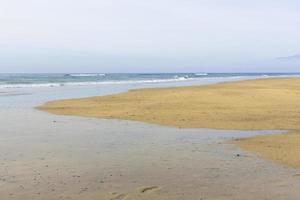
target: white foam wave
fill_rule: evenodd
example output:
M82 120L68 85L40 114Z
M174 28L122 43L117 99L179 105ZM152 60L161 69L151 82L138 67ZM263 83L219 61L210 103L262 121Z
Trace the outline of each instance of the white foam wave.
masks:
M205 73L196 73L193 75L198 76L207 76L209 74Z
M106 76L106 74L98 73L81 73L79 74L68 74L65 76L78 77L93 77L102 76Z
M143 80L137 80L117 81L112 81L84 82L76 82L56 83L50 83L30 84L6 84L0 85L0 89L9 88L35 88L50 87L54 87L73 86L83 86L96 85L125 84L134 84L153 83L164 83L169 82L186 81L193 80L196 78L180 77L175 77L177 78L167 79L163 79Z

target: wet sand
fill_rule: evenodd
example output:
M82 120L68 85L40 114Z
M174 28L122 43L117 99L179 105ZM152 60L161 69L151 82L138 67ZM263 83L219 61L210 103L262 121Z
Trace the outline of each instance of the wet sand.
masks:
M216 84L215 85L168 88L134 90L126 93L108 96L56 101L49 102L38 108L51 113L62 115L73 115L89 117L110 118L133 120L156 124L187 128L206 128L236 130L293 130L293 134L276 135L259 137L248 139L238 140L234 142L244 148L259 154L265 158L287 165L294 167L300 167L300 136L299 132L300 128L300 78L274 78L270 79L263 79L242 81Z
M104 200L117 199L136 200L171 199L180 200L187 199L191 200L208 199L248 200L259 199L288 199L295 200L299 198L300 176L300 171L296 169L286 168L258 158L254 155L242 151L234 145L224 142L234 138L247 137L257 134L269 134L273 132L261 132L213 130L203 129L180 129L146 124L138 122L118 120L91 119L87 118L58 116L32 110L16 109L6 109L0 111L0 120L5 123L0 126L0 192L1 200L22 200L27 199L34 200L73 199Z

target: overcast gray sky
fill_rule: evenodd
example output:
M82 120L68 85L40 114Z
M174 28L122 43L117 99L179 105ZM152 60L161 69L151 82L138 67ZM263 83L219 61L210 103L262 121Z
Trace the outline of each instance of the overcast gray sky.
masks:
M0 0L0 72L173 72L186 71L205 72L258 71L300 71L300 1L293 0L150 0L27 0Z

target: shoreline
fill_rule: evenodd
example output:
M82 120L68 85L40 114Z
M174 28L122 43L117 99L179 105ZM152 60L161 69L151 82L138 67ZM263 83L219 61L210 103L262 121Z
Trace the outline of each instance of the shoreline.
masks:
M206 128L226 130L285 130L290 133L285 133L283 137L289 137L294 132L300 130L298 123L300 102L300 97L297 93L300 83L300 78L296 77L291 77L287 78L269 78L226 82L209 85L161 88L141 89L133 90L123 93L97 97L91 97L79 99L61 100L48 102L36 108L53 114L66 115L70 115L111 119L121 119L130 120L162 125L173 126L180 128ZM271 152L269 148L277 139L278 135L268 136L262 137L257 137L235 141L233 143L247 150L260 155L265 158L293 167L300 167L300 159L288 158L292 152L300 155L300 150L289 150L287 157L284 157L287 152L283 153L280 149L295 149L295 147L290 147L291 141L287 140L277 148L273 148ZM296 139L300 141L300 136Z

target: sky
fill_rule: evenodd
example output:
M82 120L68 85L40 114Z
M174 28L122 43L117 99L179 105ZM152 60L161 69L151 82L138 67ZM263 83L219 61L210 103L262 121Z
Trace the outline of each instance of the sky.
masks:
M300 72L300 1L296 0L153 0L49 0L0 0L0 73L15 72L41 73L52 72L186 72Z

